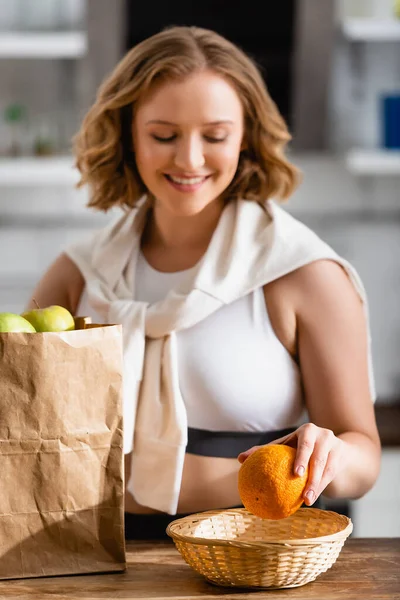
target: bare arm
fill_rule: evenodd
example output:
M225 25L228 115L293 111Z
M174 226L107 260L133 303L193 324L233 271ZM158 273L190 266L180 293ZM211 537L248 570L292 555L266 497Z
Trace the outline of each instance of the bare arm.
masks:
M295 470L309 465L310 473L305 493L312 492L312 496L306 499L307 504L312 504L321 493L331 497L360 497L370 489L378 476L380 464L380 442L375 419L368 378L367 326L361 300L342 268L334 261L320 260L303 267L283 278L280 284L280 298L290 309L285 314L285 323L295 323L292 334L283 333L287 349L295 348L301 371L305 400L311 422L303 425L292 434L274 442L288 444L297 447ZM256 448L252 448L238 457L242 463Z
M304 448L299 448L298 464L307 459L313 450L309 488L318 488L314 491L317 496L327 484L324 494L333 497L360 497L370 489L378 476L380 464L380 443L369 386L367 352L367 333L366 320L360 299L344 271L338 264L330 261L318 261L302 269L298 276L297 318L298 326L298 349L306 402L311 422L324 429L320 443L312 448L317 431L311 427L303 439ZM334 436L343 444L335 444Z
M62 253L50 266L34 290L31 298L27 306L27 309L36 307L35 300L41 308L51 305L59 305L65 307L74 315L75 315L84 286L84 280L79 270L69 257Z

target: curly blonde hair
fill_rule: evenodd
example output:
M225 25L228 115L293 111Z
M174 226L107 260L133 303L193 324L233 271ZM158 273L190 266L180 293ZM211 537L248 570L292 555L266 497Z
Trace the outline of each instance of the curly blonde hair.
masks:
M78 187L88 184L90 189L89 207L105 211L117 205L126 208L132 208L141 196L147 192L136 166L132 135L132 121L137 103L156 85L165 81L181 80L195 72L207 69L219 74L234 87L243 105L245 124L244 149L241 153L236 174L224 194L225 199L241 198L263 202L270 198L285 200L291 195L299 180L299 171L284 157L284 149L291 137L285 122L267 90L262 76L255 63L238 47L215 32L192 26L176 26L167 28L136 45L126 54L100 88L95 102L86 115L74 141L76 164L82 176Z

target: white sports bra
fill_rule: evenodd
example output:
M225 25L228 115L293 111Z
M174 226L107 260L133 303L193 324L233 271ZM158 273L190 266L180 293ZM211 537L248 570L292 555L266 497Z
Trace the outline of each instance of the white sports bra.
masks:
M186 408L189 428L206 432L236 432L237 436L259 432L271 432L272 440L279 436L274 432L298 426L304 413L304 408L299 368L289 353L276 336L269 319L262 287L232 303L223 307L191 328L177 332L178 364L181 392ZM136 275L136 299L151 304L165 297L170 290L193 278L197 267L173 273L160 272L152 268L140 252ZM89 305L84 290L77 314L96 317ZM243 439L244 448L251 441L251 435L248 440Z
M287 428L297 424L303 412L303 404L299 368L289 353L275 335L268 316L263 289L259 288L252 293L222 308L194 326L177 334L178 357L178 368L182 396L186 407L189 427L214 431L268 431ZM136 276L136 294L138 300L153 303L163 298L173 287L194 276L197 267L174 273L166 273L154 270L140 252Z

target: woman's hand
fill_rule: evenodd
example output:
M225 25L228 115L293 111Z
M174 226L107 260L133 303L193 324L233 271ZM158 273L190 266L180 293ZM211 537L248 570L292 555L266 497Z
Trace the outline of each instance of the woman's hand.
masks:
M297 448L296 458L293 472L301 477L308 464L309 468L309 477L304 492L304 501L309 506L313 504L319 496L335 477L340 469L344 466L346 443L335 435L331 430L319 427L310 422L301 426L292 433L276 440L266 445L277 444L284 444ZM238 457L239 462L243 463L259 446L255 446L242 453Z

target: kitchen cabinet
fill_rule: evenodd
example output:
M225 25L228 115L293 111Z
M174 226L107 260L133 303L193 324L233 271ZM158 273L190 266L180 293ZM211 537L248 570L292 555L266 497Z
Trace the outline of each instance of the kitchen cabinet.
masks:
M373 61L370 54L381 52L380 46L384 45L397 46L400 50L400 19L395 18L394 2L392 2L393 8L391 18L367 17L343 17L340 21L340 30L347 45L346 56L349 63L352 77L353 100L356 111L358 106L371 92L368 88L368 82L367 63ZM349 149L346 155L346 164L349 171L354 175L359 177L390 176L400 176L400 150L389 150L379 147L356 147ZM397 90L400 90L400 80L397 80ZM379 118L377 109L375 118ZM394 80L390 87L395 86ZM385 90L386 82L381 92ZM378 103L378 96L375 101Z
M0 310L18 312L23 309L36 282L50 263L65 246L108 221L110 217L87 209L88 190L77 190L75 186L79 179L71 151L72 138L79 127L84 114L93 101L98 87L105 76L114 66L122 55L123 39L123 0L115 0L111 11L106 0L25 0L2 0L0 19L0 110L11 104L22 103L26 108L28 127L21 131L20 156L7 155L9 126L0 121L0 252L9 259L0 262ZM50 138L52 149L48 155L34 154L34 136L44 128Z

